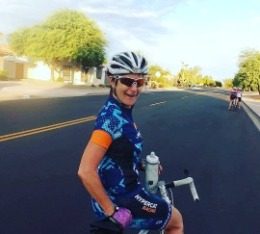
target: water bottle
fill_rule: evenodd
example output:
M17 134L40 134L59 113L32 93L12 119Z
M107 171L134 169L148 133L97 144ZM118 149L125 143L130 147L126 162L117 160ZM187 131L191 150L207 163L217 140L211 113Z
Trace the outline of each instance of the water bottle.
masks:
M156 156L154 152L150 152L152 153L146 157L146 165L145 169L146 177L146 188L149 192L154 193L156 193L158 188L159 165L159 160L158 156Z

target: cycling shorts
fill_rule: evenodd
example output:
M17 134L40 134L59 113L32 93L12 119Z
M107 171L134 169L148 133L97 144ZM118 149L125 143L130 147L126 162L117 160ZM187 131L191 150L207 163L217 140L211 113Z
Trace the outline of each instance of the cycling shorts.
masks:
M241 100L241 97L238 97L238 101L241 102L242 98Z
M171 217L172 210L172 206L169 204L159 196L149 193L148 193L144 188L140 187L129 194L120 196L115 198L114 202L117 206L126 208L130 210L132 214L133 218L128 228L131 228L141 230L141 229L148 230L160 230L165 228ZM93 204L94 210L99 217L103 218L99 212L102 210L96 208L97 203Z
M231 95L230 98L230 100L233 100L237 98L237 96L235 95Z

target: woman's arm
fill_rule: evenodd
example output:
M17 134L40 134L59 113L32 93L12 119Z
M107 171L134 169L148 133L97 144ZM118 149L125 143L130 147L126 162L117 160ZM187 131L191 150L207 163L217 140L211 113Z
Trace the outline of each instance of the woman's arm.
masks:
M107 195L104 188L102 184L99 176L97 172L97 168L105 153L107 149L104 147L99 145L92 142L89 142L83 154L79 168L78 173L79 176L87 190L90 194L102 208L107 215L109 215L113 214L115 210L115 206Z

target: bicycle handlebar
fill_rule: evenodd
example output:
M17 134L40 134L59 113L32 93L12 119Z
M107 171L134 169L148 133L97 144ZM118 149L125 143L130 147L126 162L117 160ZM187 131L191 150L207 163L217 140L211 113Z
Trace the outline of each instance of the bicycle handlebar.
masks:
M195 185L194 180L193 178L189 176L189 177L184 178L184 179L173 181L163 185L164 186L166 187L164 188L171 188L185 185L189 185L190 190L194 201L197 202L200 200L198 195L197 190Z

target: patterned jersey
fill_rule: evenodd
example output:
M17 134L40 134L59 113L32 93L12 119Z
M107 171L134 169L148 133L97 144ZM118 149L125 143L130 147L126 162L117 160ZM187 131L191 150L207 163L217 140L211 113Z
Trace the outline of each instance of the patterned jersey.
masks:
M100 111L95 124L95 128L94 132L106 131L111 137L111 142L108 147L107 151L98 168L98 172L105 190L112 200L114 196L127 193L135 189L140 183L140 179L138 169L140 161L139 156L142 150L143 141L140 133L135 126L132 116L132 108L127 108L121 104L111 95L106 102ZM102 137L100 137L94 142L101 145L102 145Z
M140 163L139 154L141 153L143 141L140 133L135 126L132 116L132 109L127 108L119 103L112 95L102 108L95 123L95 128L90 141L107 148L107 150L98 168L98 172L102 183L110 199L118 206L129 209L133 215L133 219L128 227L136 229L159 230L164 228L170 219L172 210L171 205L161 198L147 192L141 185L138 169ZM96 215L101 219L107 216L97 202L92 197L92 206Z

